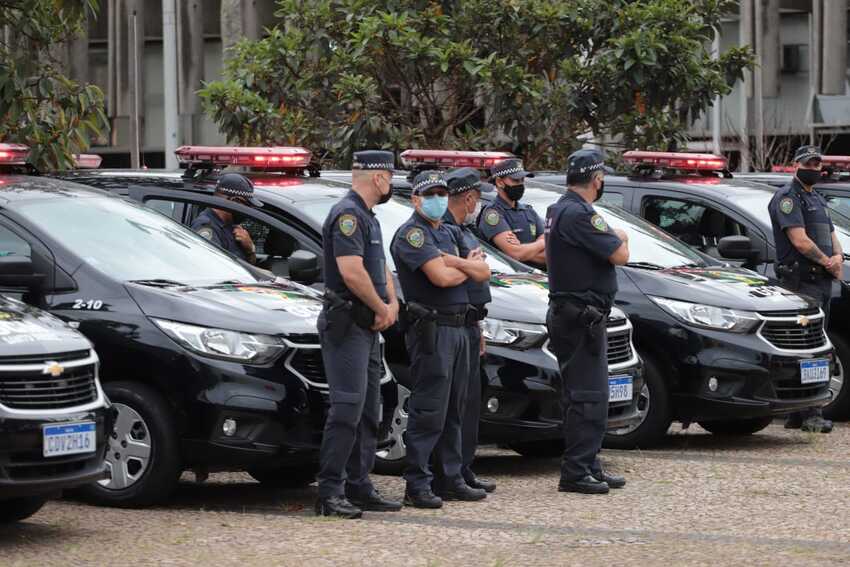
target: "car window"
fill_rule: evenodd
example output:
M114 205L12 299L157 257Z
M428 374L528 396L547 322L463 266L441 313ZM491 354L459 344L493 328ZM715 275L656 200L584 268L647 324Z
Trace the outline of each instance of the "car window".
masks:
M826 199L830 208L831 209L846 217L850 217L850 197L828 195Z
M160 199L150 199L145 201L145 205L158 212L168 217L178 221L182 220L183 210L185 206L183 203Z
M599 201L602 204L607 204L622 207L624 206L624 198L623 194L614 192L607 189L603 194Z
M0 226L0 256L16 256L31 257L31 249L28 243L10 230L4 226Z
M644 197L642 204L642 215L645 219L677 237L684 242L714 257L720 257L717 247L719 240L726 236L747 236L747 229L728 215L717 209L696 202L665 197Z

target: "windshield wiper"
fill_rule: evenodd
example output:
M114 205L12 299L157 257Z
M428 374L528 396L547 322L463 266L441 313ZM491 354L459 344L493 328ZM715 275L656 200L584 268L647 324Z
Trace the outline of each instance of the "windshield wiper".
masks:
M187 286L184 283L172 280L166 279L145 279L141 280L131 280L130 283L135 283L135 284L151 286L159 287L182 286Z
M670 269L691 268L697 268L706 267L706 264L702 263L703 264L695 263L686 263L684 264L683 264L671 267Z
M649 262L630 262L625 264L627 267L631 267L641 269L658 270L662 270L666 267L653 263Z

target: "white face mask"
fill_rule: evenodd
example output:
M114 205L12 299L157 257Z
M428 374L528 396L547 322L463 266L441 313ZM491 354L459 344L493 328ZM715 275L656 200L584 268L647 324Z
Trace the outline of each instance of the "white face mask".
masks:
M465 225L470 225L474 224L477 220L482 208L482 204L480 200L478 200L474 209L472 213L467 213L463 221Z

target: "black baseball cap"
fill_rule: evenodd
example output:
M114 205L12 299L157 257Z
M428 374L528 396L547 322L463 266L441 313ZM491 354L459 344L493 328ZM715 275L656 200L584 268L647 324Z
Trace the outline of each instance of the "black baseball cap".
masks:
M432 170L428 170L417 174L413 181L412 192L415 195L419 195L430 189L437 187L448 190L448 186L441 172Z
M521 180L528 176L532 177L534 175L524 170L523 163L520 159L507 159L497 163L492 169L491 174L493 178L502 177L508 177L514 180Z
M445 174L445 180L448 187L448 191L450 195L455 195L463 193L469 190L474 189L484 192L490 192L494 190L492 185L488 183L486 184L481 182L479 170L469 167L464 167L452 170Z
M794 161L800 163L804 163L810 160L815 159L822 160L822 154L820 146L810 145L806 145L798 148L795 153Z
M604 157L600 149L590 149L582 149L575 152L568 157L566 170L568 183L572 180L579 182L588 180L593 172L600 170L609 175L615 171L604 164Z
M216 191L230 197L240 197L246 199L253 207L263 207L262 203L254 197L254 187L252 182L245 176L237 173L225 173L220 176L216 185Z
M352 169L357 170L380 170L393 171L395 167L395 156L392 152L381 150L366 150L353 153Z

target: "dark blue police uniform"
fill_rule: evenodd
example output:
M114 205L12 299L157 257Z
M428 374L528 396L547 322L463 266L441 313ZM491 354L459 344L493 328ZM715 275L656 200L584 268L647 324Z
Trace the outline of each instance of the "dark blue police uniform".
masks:
M437 228L415 211L410 219L401 226L393 238L391 249L407 308L408 329L405 337L410 359L414 385L409 400L409 416L406 434L407 459L408 463L405 473L408 494L416 495L430 490L433 476L429 463L432 452L436 451L447 488L465 485L462 475L463 463L461 421L465 409L470 357L470 342L466 324L469 296L466 284L445 288L434 286L420 267L443 253L459 256L466 250L458 229L442 223Z
M234 236L233 230L236 225L224 223L212 209L208 208L201 213L191 224L191 229L217 246L244 260L248 259L243 247L239 245Z
M490 242L498 235L504 232L513 231L520 243L524 244L533 243L544 233L544 223L537 213L531 206L518 202L514 208L500 197L497 197L492 204L483 210L479 220L478 229L483 238Z
M577 192L568 192L548 208L546 223L546 254L550 291L550 303L547 319L551 347L557 357L562 381L562 401L565 450L562 462L561 485L579 481L589 475L599 479L603 473L598 456L607 427L608 383L606 320L617 291L617 276L609 258L623 243L605 221ZM591 150L582 150L570 157L570 171L584 169L583 175L589 172L588 167L603 168L601 154Z
M379 221L356 192L350 192L333 206L324 224L322 233L326 291L325 306L317 319L324 365L329 387L330 404L320 454L320 469L318 475L318 495L320 499L345 496L354 501L366 499L375 490L368 476L374 464L378 429L380 422L380 381L382 373L380 333L371 329L375 315L346 286L339 271L336 258L344 256L360 256L378 295L387 303L386 264ZM355 168L392 170L393 155L388 152L371 151L355 153ZM358 313L367 315L364 322Z

